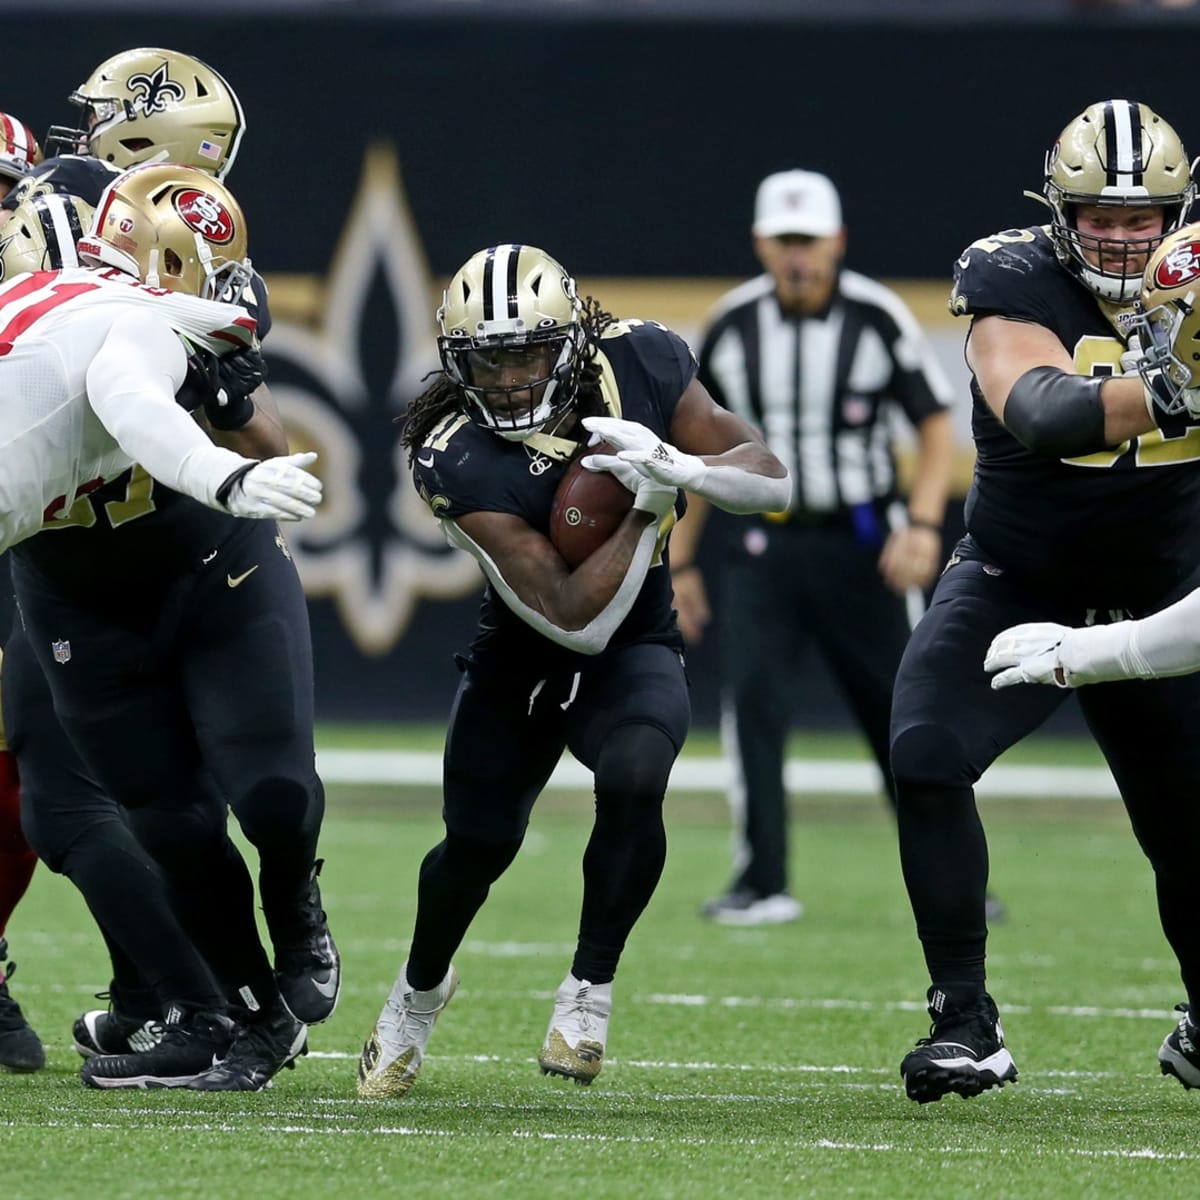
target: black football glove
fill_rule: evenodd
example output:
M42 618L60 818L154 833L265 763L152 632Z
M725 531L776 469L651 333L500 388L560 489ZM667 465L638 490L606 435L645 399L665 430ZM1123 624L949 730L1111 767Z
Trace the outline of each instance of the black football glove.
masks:
M225 431L235 431L247 424L254 414L253 392L267 379L267 365L258 347L245 347L222 357L205 349L196 347L188 357L188 373L183 386L177 396L177 401L191 412L202 406L206 419L213 428Z

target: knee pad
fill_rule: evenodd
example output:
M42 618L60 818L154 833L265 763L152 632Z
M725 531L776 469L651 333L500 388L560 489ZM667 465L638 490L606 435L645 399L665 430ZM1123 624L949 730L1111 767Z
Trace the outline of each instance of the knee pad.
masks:
M245 837L257 848L280 843L315 842L324 813L324 792L319 780L314 774L307 783L289 777L272 777L258 780L231 805Z
M891 768L898 787L908 783L918 783L946 787L973 786L977 777L967 762L964 745L953 731L942 725L920 724L904 728L893 735L891 746Z
M676 757L675 745L662 730L652 726L631 724L617 728L606 741L597 761L595 771L595 793L598 801L640 808L662 805L672 765Z

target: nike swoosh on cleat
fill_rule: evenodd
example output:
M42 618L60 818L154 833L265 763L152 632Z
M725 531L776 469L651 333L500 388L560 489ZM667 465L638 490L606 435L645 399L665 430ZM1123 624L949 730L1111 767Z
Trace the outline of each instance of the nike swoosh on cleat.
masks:
M252 574L259 568L257 564L245 572L237 576L227 574L227 584L229 588L233 589L239 586Z
M326 982L318 982L315 978L311 981L314 987L320 995L327 999L332 999L336 996L338 989L338 980L332 975Z

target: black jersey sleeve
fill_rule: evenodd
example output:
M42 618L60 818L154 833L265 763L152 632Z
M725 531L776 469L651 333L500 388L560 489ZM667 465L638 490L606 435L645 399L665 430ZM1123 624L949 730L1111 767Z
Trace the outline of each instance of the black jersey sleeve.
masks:
M1007 230L976 241L966 248L954 264L954 286L948 304L953 315L974 317L997 315L1051 327L1055 325L1056 291L1033 282L1047 278L1046 267L1054 263L1054 252L1045 227Z
M531 521L530 480L536 478L529 470L532 458L521 443L509 442L458 414L448 418L433 429L412 459L414 485L437 518L453 518L475 511L504 512Z
M612 364L619 382L623 416L642 422L665 436L669 429L678 401L697 371L697 361L689 346L677 333L654 321L624 320L611 325L601 339L601 349ZM630 401L636 401L635 408L646 406L650 411L640 415L632 410Z

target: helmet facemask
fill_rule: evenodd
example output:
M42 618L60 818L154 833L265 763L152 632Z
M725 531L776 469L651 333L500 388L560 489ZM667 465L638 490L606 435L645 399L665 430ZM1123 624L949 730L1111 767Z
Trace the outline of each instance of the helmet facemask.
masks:
M1145 105L1123 100L1111 100L1092 105L1067 126L1046 156L1044 196L1053 214L1051 234L1060 263L1089 290L1103 300L1126 305L1138 297L1146 262L1165 237L1184 224L1196 190L1185 150L1173 129ZM1129 209L1152 208L1162 211L1162 229L1149 236L1124 239L1080 232L1077 212L1084 206Z
M1143 350L1138 371L1159 408L1170 416L1188 411L1181 392L1200 387L1200 224L1185 227L1166 239L1147 264L1140 300L1140 310L1133 319L1131 329L1138 337Z
M533 246L505 245L480 252L459 270L451 281L437 315L441 332L437 342L443 368L464 394L468 419L508 440L521 441L556 421L574 403L587 340L581 321L581 307L573 279L552 258ZM519 383L505 384L500 377L503 370L530 367Z

